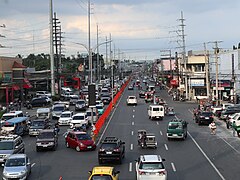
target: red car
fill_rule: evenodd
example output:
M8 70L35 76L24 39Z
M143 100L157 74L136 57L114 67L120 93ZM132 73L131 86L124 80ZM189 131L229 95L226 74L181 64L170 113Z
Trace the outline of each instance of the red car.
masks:
M69 131L65 139L66 143L66 147L69 148L73 148L77 150L75 151L79 151L94 150L96 149L96 145L95 143L90 136L90 135L85 132L79 131Z

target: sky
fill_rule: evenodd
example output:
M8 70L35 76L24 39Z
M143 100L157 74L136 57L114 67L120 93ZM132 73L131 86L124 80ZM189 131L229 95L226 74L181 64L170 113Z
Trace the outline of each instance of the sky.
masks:
M184 20L184 28L186 44L186 50L203 50L203 42L221 41L219 47L225 49L231 49L233 45L237 46L239 42L239 29L238 17L240 17L240 0L234 0L229 1L223 0L125 0L91 0L91 22L90 26L91 36L91 48L96 50L97 42L97 25L99 30L99 48L99 52L106 57L106 38L111 40L112 58L121 60L126 59L137 60L152 60L157 59L169 52L181 52L182 43L180 21L182 11ZM7 56L14 57L19 54L25 57L32 53L37 54L50 52L49 19L49 0L0 0L0 56ZM86 54L88 45L88 0L53 0L53 9L61 23L63 40L63 48L62 52L67 56L76 55L77 53ZM213 43L208 43L207 47L210 51L213 47ZM110 43L107 43L108 60L109 59Z

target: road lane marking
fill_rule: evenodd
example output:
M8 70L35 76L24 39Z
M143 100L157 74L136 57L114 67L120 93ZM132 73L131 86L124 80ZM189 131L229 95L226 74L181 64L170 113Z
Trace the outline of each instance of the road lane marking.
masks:
M158 120L157 122L156 122L158 126L159 124Z
M162 131L160 131L160 135L163 135Z
M103 132L100 137L97 143L97 147L99 145L102 140L103 137L111 121L114 114L115 114L115 110L116 111L119 104L120 103L123 96L121 96L118 102L111 115L108 122L107 123L103 131Z
M134 125L134 122L132 122L132 125Z
M134 119L134 114L133 117Z
M34 163L30 166L32 167L37 163Z
M131 135L134 135L134 131L133 132L132 130Z
M133 145L132 143L130 149L133 150Z
M200 146L188 131L187 133L192 140L200 151L204 156L207 160L217 173L220 177L222 180L226 180L225 179L218 169L216 167L212 161L210 159L205 153ZM180 118L177 118L177 115L176 118L178 119Z
M135 109L133 109L133 112L135 112Z
M176 169L174 163L171 163L172 168L175 173L176 171Z
M167 144L164 144L166 150L168 150L168 148Z
M130 162L129 165L129 172L132 172L132 162Z
M224 139L223 138L219 136L220 138L221 139L227 144L235 151L239 154L240 152L236 149L229 143Z
M205 157L210 164L214 169L220 177L222 180L226 180L225 179L218 169L216 167L212 161L210 159L205 153L202 149L198 144L194 138L193 138L189 132L187 132L189 136L193 141L198 148Z

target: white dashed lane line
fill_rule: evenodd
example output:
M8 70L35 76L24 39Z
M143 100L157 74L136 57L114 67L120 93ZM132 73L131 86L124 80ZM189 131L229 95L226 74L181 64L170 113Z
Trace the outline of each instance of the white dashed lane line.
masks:
M131 150L133 150L133 144L131 144L130 149Z
M129 172L132 172L132 162L130 162L129 165Z
M156 122L158 126L159 124L158 120L157 122Z
M168 148L167 144L164 144L166 150L168 150Z
M31 167L32 167L37 163L33 163L32 165L31 163Z
M171 163L172 168L175 173L176 171L176 169L174 163Z
M133 119L135 117L133 114Z
M134 122L132 122L132 125L134 125Z
M160 133L161 137L163 134L161 130Z
M135 112L135 109L133 109L133 112Z
M134 131L133 132L132 130L131 135L134 135Z

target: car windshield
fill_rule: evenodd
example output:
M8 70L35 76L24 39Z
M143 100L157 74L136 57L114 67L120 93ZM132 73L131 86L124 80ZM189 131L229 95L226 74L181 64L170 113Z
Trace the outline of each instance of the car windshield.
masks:
M153 108L153 111L159 111L159 108Z
M32 124L32 126L36 127L43 126L44 126L44 121L33 121Z
M151 169L149 170L154 169L164 169L164 167L162 163L163 162L143 162L145 163L141 162L139 168L140 169L146 170Z
M54 106L53 111L64 111L64 106L58 106L56 107L55 108Z
M103 106L99 105L101 106L97 105L96 108L99 109L103 109Z
M170 123L169 125L169 129L182 129L182 124L180 123Z
M200 114L203 116L207 116L208 117L212 115L212 113L210 112L204 112Z
M77 104L84 104L86 102L82 101L77 101Z
M44 118L48 116L48 113L38 113L38 117L40 118Z
M0 150L12 150L13 148L13 142L0 142Z
M109 175L101 174L99 175L93 175L91 178L91 180L113 180L111 176Z
M135 99L135 97L129 97L129 99Z
M87 116L91 116L92 113L89 111L87 112ZM93 116L96 116L96 112L93 112Z
M53 138L55 136L53 132L43 132L45 133L40 133L38 137L40 139L44 139Z
M84 116L75 116L74 115L73 120L84 120L85 119Z
M91 140L92 138L87 134L76 134L76 135L79 141L80 140Z
M15 117L14 115L10 115L8 116L4 116L3 115L2 120L8 120Z
M65 114L61 114L62 119L63 118L66 118L71 117L71 114L69 113L63 113Z
M14 159L8 159L6 162L5 166L8 167L24 166L25 166L25 158L16 158Z
M107 94L103 94L102 97L109 97L109 95Z
M116 147L117 144L113 143L103 143L101 147L103 149L111 149L112 147L112 149Z

